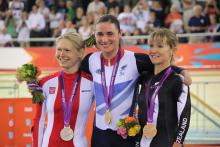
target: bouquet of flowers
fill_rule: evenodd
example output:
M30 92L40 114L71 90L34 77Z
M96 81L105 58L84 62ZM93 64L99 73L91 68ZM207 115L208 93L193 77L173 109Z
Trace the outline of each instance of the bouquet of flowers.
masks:
M38 85L37 79L38 77L41 73L40 69L32 64L31 63L25 64L18 68L17 67L16 73L16 77L19 82L21 82L26 81L29 87L33 88L32 95L33 95L32 102L35 103L42 103L44 99L44 97L42 93L42 90Z
M128 135L129 136L134 136L140 132L141 125L140 127L139 122L137 118L128 116L126 117L123 119L119 119L118 123L117 124L117 134L122 136L122 138L126 139Z

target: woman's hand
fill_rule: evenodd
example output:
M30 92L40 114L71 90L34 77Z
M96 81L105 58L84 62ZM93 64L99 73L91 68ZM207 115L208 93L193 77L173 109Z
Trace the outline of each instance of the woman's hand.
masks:
M185 85L190 86L192 84L192 80L190 75L187 70L182 70L180 74L183 76L183 80L184 84L187 84Z
M42 89L39 85L37 81L33 81L35 82L27 82L27 86L29 91L32 95L33 96L32 99L32 103L36 104L37 103L43 103L45 98L43 94L43 90Z
M42 91L42 88L39 86L37 81L35 82L27 82L28 91L32 94L34 91L39 90L37 91Z

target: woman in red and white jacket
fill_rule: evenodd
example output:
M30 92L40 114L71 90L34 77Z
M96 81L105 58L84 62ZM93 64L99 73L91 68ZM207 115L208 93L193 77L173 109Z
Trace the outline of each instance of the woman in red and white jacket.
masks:
M45 99L43 103L36 105L36 114L33 123L33 146L36 147L51 147L49 146L58 147L87 147L88 145L85 133L86 124L89 113L93 99L92 77L84 72L80 71L81 60L84 54L84 43L82 38L78 33L68 32L57 38L56 43L56 52L55 56L60 66L60 71L48 76L44 77L39 81L39 85L42 89ZM45 117L47 114L47 123L45 127Z

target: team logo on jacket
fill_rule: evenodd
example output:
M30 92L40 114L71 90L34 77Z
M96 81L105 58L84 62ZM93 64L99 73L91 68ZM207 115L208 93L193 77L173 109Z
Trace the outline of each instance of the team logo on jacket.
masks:
M49 94L55 94L55 92L56 88L54 87L49 87Z
M125 75L125 70L127 69L127 65L124 65L120 68L119 73L120 77L121 76Z

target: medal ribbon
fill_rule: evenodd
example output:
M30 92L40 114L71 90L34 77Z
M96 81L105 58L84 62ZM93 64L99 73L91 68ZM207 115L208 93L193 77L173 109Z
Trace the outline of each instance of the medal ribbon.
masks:
M119 49L117 54L116 57L116 63L114 65L112 73L111 78L109 89L109 91L108 93L106 82L106 77L105 73L104 60L103 54L101 54L101 80L102 84L103 92L105 98L106 108L108 110L110 109L110 105L113 93L113 88L116 77L117 72L119 64L120 58L120 49Z
M153 115L155 103L155 99L157 94L158 94L159 90L162 86L164 82L167 78L172 72L173 71L171 67L169 67L166 71L165 73L159 82L159 84L155 86L157 88L154 91L152 97L151 95L150 104L148 105L147 116L147 122L152 123L153 121ZM151 77L150 81L149 79L146 85L146 103L148 104L147 98L148 97L149 99L150 95L150 86L152 79Z
M80 76L80 75L78 72L76 79L75 78L74 82L71 95L70 96L69 103L67 104L66 100L64 83L63 72L61 72L60 79L61 89L62 103L64 115L64 125L65 127L69 127L70 120L72 111L73 102L74 96L75 96L77 87L79 82Z

